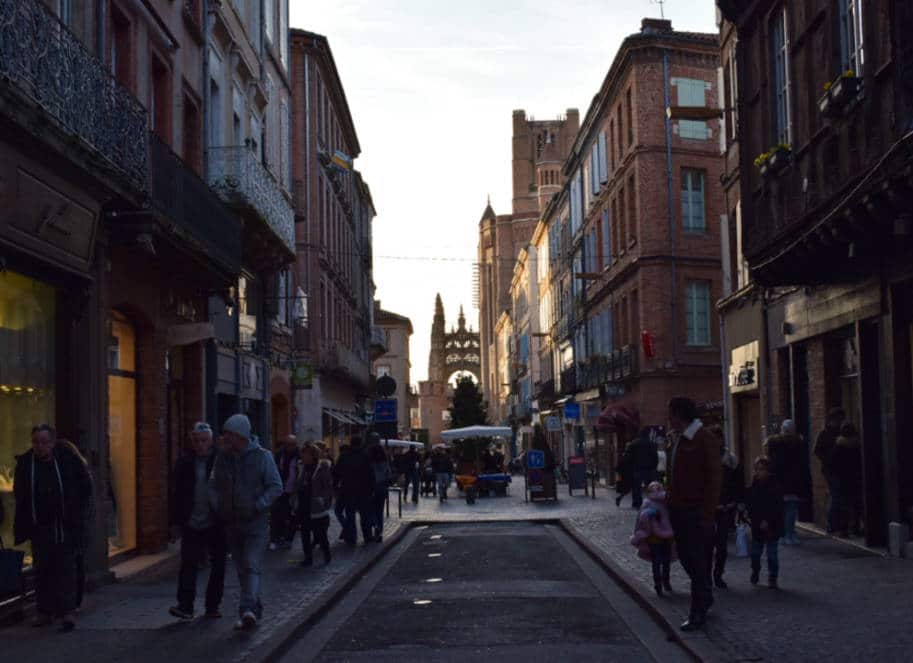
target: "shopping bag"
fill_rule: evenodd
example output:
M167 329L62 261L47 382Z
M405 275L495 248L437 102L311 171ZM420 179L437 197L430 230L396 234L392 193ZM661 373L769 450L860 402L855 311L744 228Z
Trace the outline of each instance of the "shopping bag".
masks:
M25 553L22 551L5 548L0 538L0 599L21 595L23 592L23 586L22 569Z
M750 529L747 523L739 523L736 528L736 557L749 557Z

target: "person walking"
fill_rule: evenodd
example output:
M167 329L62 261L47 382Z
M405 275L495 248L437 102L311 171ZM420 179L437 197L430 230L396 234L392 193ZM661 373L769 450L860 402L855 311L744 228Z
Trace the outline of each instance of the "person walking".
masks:
M406 478L406 491L404 494L404 500L408 498L408 490L411 483L412 488L412 502L417 504L419 500L420 484L420 457L418 453L414 448L410 448L403 456L403 467Z
M708 429L719 439L722 470L722 484L720 498L715 513L715 529L708 552L708 571L716 588L725 590L728 586L723 577L728 556L728 536L735 526L735 520L738 506L744 502L745 489L743 475L743 468L734 454L726 448L722 429L718 425Z
M825 421L825 427L817 436L813 452L820 462L822 472L828 487L828 504L826 526L828 533L833 533L836 528L836 517L840 502L839 487L833 461L833 454L842 424L846 417L844 410L838 407L828 411Z
M224 448L216 457L209 482L210 501L221 525L225 528L227 545L236 567L240 585L239 619L234 626L238 630L254 628L262 616L262 604L260 598L260 572L269 537L268 516L272 503L283 493L283 486L272 453L260 446L256 437L252 434L250 421L245 414L234 414L223 423Z
M766 550L768 569L768 586L775 590L778 586L779 566L778 543L783 531L783 519L784 515L782 491L771 471L771 464L768 458L762 456L756 459L753 466L753 480L745 498L752 530L751 557L751 572L750 581L752 585L758 584L761 566L761 556Z
M676 397L671 399L668 408L670 428L676 435L668 459L670 516L680 561L691 581L691 605L688 619L680 625L683 631L692 631L702 628L706 621L706 615L713 602L712 589L708 572L707 551L715 528L715 514L721 492L722 474L718 440L704 428L698 416L696 405L690 398Z
M371 514L371 501L374 485L374 474L370 461L362 448L362 439L354 435L350 441L348 453L341 455L335 468L336 475L334 478L337 486L340 500L343 504L343 514L344 520L342 538L352 547L357 544L356 513L359 517L363 539L367 543L373 539L372 530L374 518ZM414 490L418 490L417 483Z
M448 498L447 494L452 478L454 471L454 464L446 450L439 448L435 450L432 458L433 468L436 480L438 497L440 502L446 501Z
M221 618L220 606L223 596L227 549L224 530L216 518L209 500L208 479L212 471L216 456L211 426L204 422L198 422L193 425L190 435L191 451L180 458L174 468L174 490L170 501L169 522L173 539L180 538L181 544L177 594L177 604L168 610L171 615L185 621L193 619L197 576L201 564L208 556L210 569L206 592L204 618Z
M87 515L90 511L93 492L91 477L85 463L63 445L58 445L56 431L47 423L32 428L31 439L32 449L17 457L14 479L15 512L14 529L14 543L18 545L30 540L32 550L38 615L33 625L38 627L51 624L55 618L60 620L59 631L68 632L76 628L73 613L76 607L76 554L86 548L87 528Z
M75 603L74 612L80 612L82 605L86 588L85 562L88 542L88 536L84 536L76 544L74 557L76 566L75 571L76 584ZM84 530L87 534L91 529L95 516L94 490L89 496L89 501L83 510ZM82 462L90 476L92 478L88 465L88 461L76 445L67 439L59 438L58 444L67 449Z
M349 445L341 445L339 449L338 456L335 464L331 462L331 467L334 485L334 514L341 528L341 532L338 538L340 540L345 540L346 536L346 524L345 503L341 496L338 472L338 465L349 451Z
M297 472L299 457L298 441L294 435L289 435L282 442L280 448L274 452L274 459L284 488L282 493L272 506L270 514L270 550L289 547L294 537L296 521L292 516L291 502L297 486Z
M639 435L627 445L624 453L627 458L623 460L623 464L628 470L630 474L630 487L632 495L632 508L640 508L643 500L642 495L643 487L655 480L658 461L657 447L650 437L651 428L645 427L640 430Z
M833 453L833 467L838 487L839 500L837 505L834 525L840 536L847 538L851 533L855 536L862 536L861 518L862 514L862 460L860 436L855 426L849 422L843 422Z
M673 559L673 547L674 535L666 502L666 494L661 483L654 481L647 486L647 498L643 503L636 520L634 534L629 542L636 547L641 558L651 561L655 590L658 596L662 596L664 590L668 593L672 592L670 577L671 563Z
M392 469L385 450L380 444L370 447L369 453L374 479L374 486L371 501L373 520L373 540L380 543L383 537L384 515L384 509L388 496L389 486L394 477Z
M331 562L331 553L328 538L330 519L329 512L332 505L334 492L332 472L329 460L320 458L319 452L315 446L309 443L302 447L296 472L297 480L295 496L293 500L301 534L301 540L304 558L300 564L304 568L313 564L313 548L318 545L321 549L325 566Z
M771 436L767 440L767 456L770 461L770 470L783 493L784 511L783 544L788 545L796 545L800 543L796 533L796 525L800 503L807 499L810 491L811 481L807 450L803 439L797 435L794 420L787 419L782 422L780 434Z

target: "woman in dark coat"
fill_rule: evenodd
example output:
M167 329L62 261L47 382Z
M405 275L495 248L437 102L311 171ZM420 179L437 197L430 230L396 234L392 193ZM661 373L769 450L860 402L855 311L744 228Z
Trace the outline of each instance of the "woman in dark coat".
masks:
M319 459L319 452L313 444L306 444L302 449L298 468L297 499L297 511L301 533L301 537L304 559L300 566L310 566L313 562L313 547L318 544L322 551L325 565L330 563L331 556L327 534L330 520L329 514L334 494L334 484L329 461L325 459Z

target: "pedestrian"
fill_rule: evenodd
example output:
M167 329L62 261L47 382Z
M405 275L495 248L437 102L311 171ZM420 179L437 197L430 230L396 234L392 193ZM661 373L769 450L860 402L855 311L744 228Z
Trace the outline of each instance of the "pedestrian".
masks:
M839 497L834 525L840 536L847 538L851 533L855 536L862 536L863 532L861 524L862 510L862 463L861 444L858 430L851 422L843 422L833 453L833 467L838 487L837 493Z
M256 437L252 434L250 421L245 414L234 414L223 423L224 448L216 457L209 482L210 500L219 522L225 529L227 545L236 567L240 586L239 619L234 626L237 630L254 628L262 617L262 604L260 598L260 572L269 537L268 516L272 503L283 493L283 486L272 454L260 446Z
M408 494L409 486L412 485L412 499L413 503L417 504L419 500L420 484L420 456L414 448L410 448L403 456L403 467L406 478L406 483L404 499L408 499Z
M33 625L38 627L51 624L55 618L60 620L59 631L68 632L76 628L73 613L76 607L76 554L86 548L87 524L93 493L91 477L84 462L63 445L58 445L56 431L47 423L32 428L31 439L32 449L17 457L14 479L15 514L14 541L16 545L31 541L38 615Z
M381 542L383 537L384 509L388 496L389 486L394 477L391 466L384 448L379 444L371 447L369 453L374 479L374 486L372 498L373 532L372 540Z
M634 534L630 541L638 550L638 554L641 558L651 561L654 585L657 595L662 596L664 590L671 594L670 570L673 554L674 532L672 528L666 501L666 493L661 483L654 481L647 486L647 498L643 502L636 521Z
M782 534L784 513L781 489L771 471L771 464L768 458L761 456L756 459L753 465L753 480L751 486L747 492L746 501L752 532L751 555L751 584L756 585L759 581L762 553L766 551L768 568L768 586L776 590L779 573L778 542Z
M224 530L214 514L209 498L208 479L212 471L217 453L213 444L212 429L208 423L198 422L193 425L190 435L191 450L180 458L174 467L174 487L169 506L169 522L173 539L181 538L180 556L181 560L177 591L177 604L168 610L171 615L182 620L191 620L194 616L197 574L201 564L209 557L210 568L206 593L204 618L221 618L220 606L223 596L227 549Z
M844 410L838 407L828 411L825 421L825 427L817 436L814 448L814 454L820 461L822 473L828 486L828 503L826 527L828 533L834 533L836 526L836 516L840 501L838 481L834 468L833 454L843 421L846 417Z
M643 486L655 480L658 461L657 447L650 437L651 431L649 427L645 427L640 430L639 435L628 444L624 453L623 465L629 469L630 477L628 482L632 495L632 508L640 508L642 501L642 494Z
M282 493L272 506L270 514L270 540L269 549L289 548L294 537L296 523L292 516L291 501L292 496L295 492L297 484L297 470L299 458L299 451L296 437L290 434L281 442L279 447L274 453L274 459L284 488Z
M306 567L313 565L313 547L320 545L325 565L330 564L331 554L328 538L330 519L329 512L332 505L334 492L332 472L328 459L321 459L318 449L312 444L308 443L302 447L295 474L297 478L296 490L292 501L296 512L301 535L301 541L304 557L299 566Z
M334 514L341 528L341 532L339 536L339 540L345 540L346 534L345 527L346 527L345 504L341 496L337 468L339 463L349 451L349 445L341 445L339 451L336 463L331 463L331 468L333 473L334 487Z
M692 631L702 628L706 621L706 615L713 602L713 597L707 562L707 551L714 532L716 507L720 497L722 474L718 440L704 428L698 416L696 405L692 400L684 397L671 398L668 409L670 428L676 435L667 461L669 474L669 508L679 559L691 581L691 605L688 619L680 625L683 631Z
M356 514L358 515L365 544L373 540L373 519L371 506L374 484L374 474L370 461L362 448L362 441L360 437L352 436L348 451L340 457L334 469L335 473L334 481L338 489L339 498L343 504L343 530L341 538L353 547L357 543ZM416 484L415 491L419 490Z
M784 510L783 544L796 546L800 543L796 533L796 522L798 518L800 503L807 499L810 491L811 481L807 450L804 440L797 435L794 420L787 419L782 422L780 433L769 437L766 443L771 472L783 492Z
M76 542L74 558L76 566L75 571L76 584L75 603L75 613L81 610L86 587L85 563L88 543L88 535ZM87 534L91 531L95 516L95 509L94 490L89 495L88 503L83 510L83 517L84 521L83 530ZM82 462L88 472L91 480L92 476L88 465L88 461L75 444L66 439L59 438L57 443L67 449Z
M433 455L433 469L436 479L438 497L440 502L446 501L448 497L447 493L454 473L454 464L447 451L439 447L435 451Z
M726 589L728 586L723 577L728 556L728 541L730 532L734 529L736 516L739 505L743 504L745 490L743 474L743 468L734 454L726 448L723 430L718 426L713 426L708 429L719 439L722 470L722 477L720 499L715 511L715 529L708 552L708 570L715 586L720 589Z

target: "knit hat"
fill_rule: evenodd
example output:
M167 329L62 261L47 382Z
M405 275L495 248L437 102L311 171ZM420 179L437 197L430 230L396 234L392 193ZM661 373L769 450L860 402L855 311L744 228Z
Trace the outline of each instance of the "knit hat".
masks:
M251 424L247 416L243 414L234 414L227 419L223 425L223 433L233 433L247 440L251 440Z
M210 425L206 422L198 421L193 425L192 430L193 433L212 433L212 429Z

